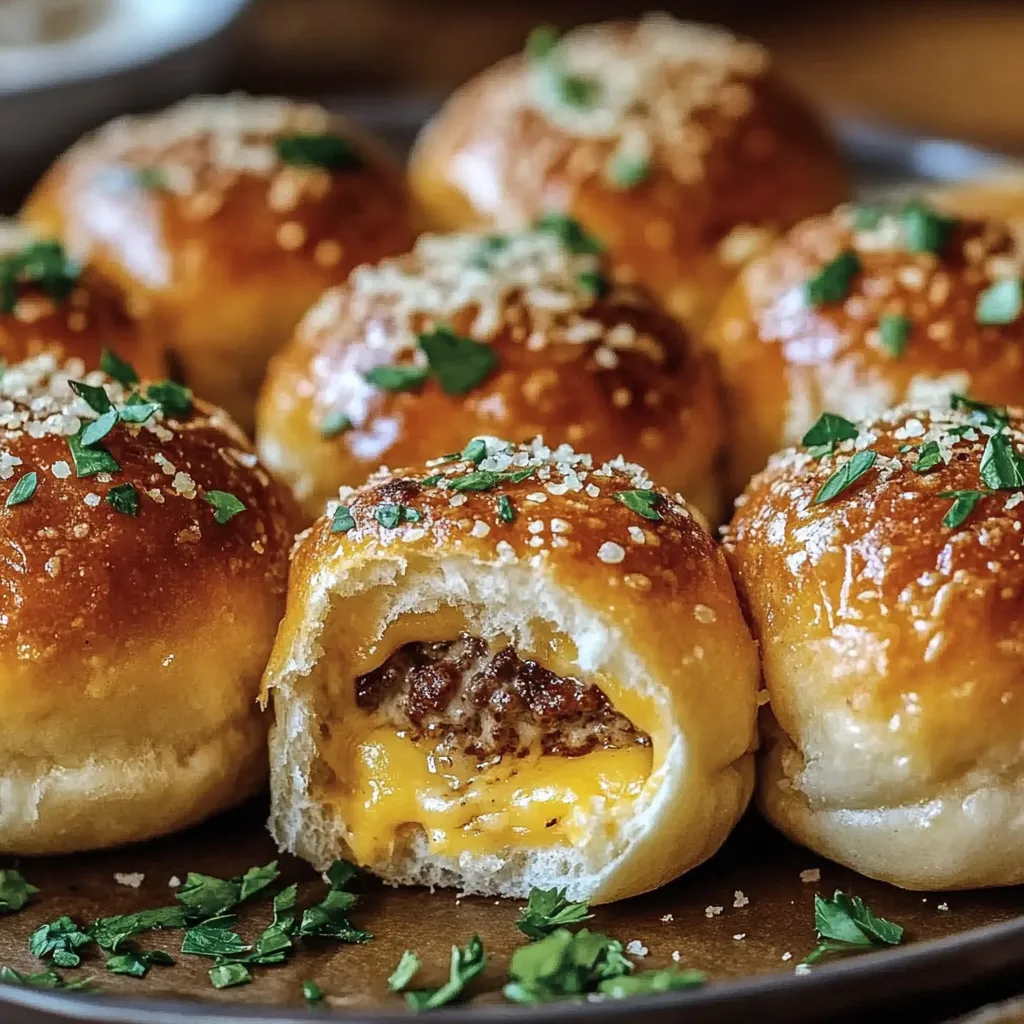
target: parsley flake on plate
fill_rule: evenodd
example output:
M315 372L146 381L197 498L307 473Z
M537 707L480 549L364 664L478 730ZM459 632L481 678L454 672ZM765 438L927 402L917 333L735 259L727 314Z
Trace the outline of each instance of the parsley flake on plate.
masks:
M252 952L253 948L236 932L228 928L207 924L199 924L187 930L182 941L181 950L183 954L216 958L225 957L237 957Z
M220 525L224 525L247 508L245 504L234 495L229 492L217 490L207 490L203 496L203 500L212 506L215 511L215 522Z
M333 888L322 902L306 909L303 914L298 931L299 936L308 937L333 938L344 942L361 944L372 940L372 934L354 926L348 916L348 912L358 901L358 897L351 893Z
M589 906L584 902L571 902L566 897L566 889L551 888L546 890L534 887L529 894L527 905L521 909L519 918L516 922L517 929L532 939L540 939L556 929L590 919Z
M297 133L278 137L274 144L278 156L285 163L292 166L319 168L330 171L353 171L362 169L365 165L363 159L349 140L334 133Z
M397 366L381 365L366 371L363 375L365 381L382 390L389 391L404 391L420 389L430 374L427 368L411 365L403 365Z
M142 978L146 976L151 966L174 966L176 962L172 956L164 951L156 950L145 952L132 948L123 953L113 955L108 958L105 965L107 970L114 974Z
M184 883L175 893L175 897L185 908L186 915L190 921L205 921L224 914L243 901L252 898L275 881L280 874L276 860L264 866L251 868L243 875L228 880L199 873L189 872Z
M595 991L601 982L632 973L633 965L624 955L621 943L603 934L582 929L574 933L565 928L559 928L541 939L516 949L509 963L510 981L504 987L504 994L510 1001L526 1004L542 1003Z
M943 463L940 449L937 441L932 440L924 443L918 451L916 461L910 466L915 473L924 475Z
M148 385L145 392L145 397L160 405L166 415L170 417L183 417L189 415L193 406L193 395L189 389L173 381L167 380Z
M302 982L302 992L303 998L309 1008L321 1005L325 998L323 990L315 981L307 979Z
M430 369L445 394L455 396L466 394L485 380L497 366L497 356L490 345L456 333L447 327L436 327L433 331L418 335L418 343L427 358Z
M596 991L615 999L631 998L638 995L651 994L701 987L708 981L708 977L703 971L674 967L650 970L631 975L623 975L600 982Z
M35 494L38 479L36 471L31 471L24 474L17 482L9 493L5 502L6 507L11 508L27 501ZM0 884L0 911L3 907L2 884ZM0 872L0 876L5 873Z
M534 230L554 235L569 252L578 255L598 255L604 252L604 246L599 240L586 232L577 220L564 214L547 213L534 222Z
M1010 437L1002 433L996 433L989 436L980 461L980 475L984 484L991 490L1015 490L1024 487L1024 468L1021 457L1015 450Z
M879 323L879 333L881 344L885 351L894 358L899 358L904 353L912 328L912 322L906 315L892 314L882 318Z
M129 939L143 932L168 928L183 928L186 923L186 908L180 905L172 905L125 915L111 916L97 920L90 928L90 933L99 947L109 952L115 953L121 950L123 944Z
M0 970L0 982L47 989L57 989L67 991L90 991L94 986L94 981L92 977L67 981L57 972L51 969L29 974L25 974L7 966L3 966Z
M658 509L664 502L662 495L653 489L634 489L614 492L612 497L628 508L646 519L659 522L663 517Z
M2 869L0 873L0 914L19 911L26 905L31 896L38 894L40 890L36 887L28 883L19 871L12 869Z
M813 499L812 504L817 505L825 503L840 495L868 472L875 463L877 458L877 453L870 448L856 453L840 467L833 472L818 491Z
M29 951L39 959L51 958L57 966L67 968L80 966L81 960L78 950L94 942L92 936L83 930L68 916L64 915L51 922L43 924L32 933L29 940Z
M815 894L815 926L820 944L803 960L804 964L813 964L827 953L836 952L840 953L862 951L875 947L895 946L902 942L904 932L901 926L874 915L859 897L848 896L837 889L831 901Z
M218 964L211 968L208 973L212 986L216 989L222 989L252 983L252 976L248 969L243 963L235 962L227 962L222 964Z
M396 968L389 977L387 983L389 991L393 993L402 992L409 984L418 971L421 965L420 959L416 953L407 949L403 953Z
M469 982L484 970L487 960L482 942L478 936L474 935L464 948L452 945L449 978L446 983L438 987L406 992L406 1000L410 1008L415 1012L433 1009L446 1005L462 997Z

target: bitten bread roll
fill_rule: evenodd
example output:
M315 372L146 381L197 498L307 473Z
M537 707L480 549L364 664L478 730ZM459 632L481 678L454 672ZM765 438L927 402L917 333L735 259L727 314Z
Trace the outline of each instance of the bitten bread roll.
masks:
M825 410L853 420L872 416L903 402L928 406L957 392L994 403L1024 403L1024 322L1021 318L1021 274L1024 263L1020 233L1004 222L956 220L919 201L899 206L842 206L829 217L815 218L796 227L772 251L749 265L726 295L705 338L719 357L729 410L729 476L733 494L738 493L776 450L797 443Z
M520 227L546 212L570 213L607 245L620 276L649 285L673 313L693 327L702 327L739 267L776 234L804 217L827 210L846 197L845 176L835 149L817 115L772 70L767 52L720 29L653 14L634 22L609 23L576 29L558 40L551 30L534 30L525 54L502 61L461 88L422 133L411 160L410 186L434 227L445 231L473 227Z
M82 360L88 370L99 368L104 348L131 362L141 374L151 378L162 376L167 372L163 349L151 325L132 316L125 297L92 269L85 269L69 258L59 242L36 238L10 221L0 218L0 364L10 364L47 351Z
M410 465L462 447L466 437L484 434L525 439L542 433L551 443L569 442L603 460L619 455L644 461L656 479L681 492L715 522L721 518L717 463L724 430L713 358L695 351L682 328L640 288L609 285L597 245L570 219L547 218L538 229L499 235L422 236L411 255L356 269L346 285L329 291L303 321L292 344L273 362L258 410L257 446L266 464L289 483L313 519L341 485L358 485L380 465Z
M260 790L266 778L266 724L256 704L259 682L284 605L293 509L286 491L260 467L240 430L220 411L192 400L187 390L165 381L134 387L132 368L122 361L113 367L117 380L45 354L6 368L0 379L0 738L0 854L68 853L142 840L183 828Z
M53 166L28 200L21 217L39 233L63 238L73 257L92 264L127 290L136 305L162 327L189 383L198 395L226 408L247 430L252 426L253 402L269 358L288 338L301 316L327 286L342 280L356 264L406 250L414 239L401 174L373 141L319 107L276 99L234 95L191 99L153 116L120 118L79 142Z
M301 540L293 556L287 610L264 681L276 709L271 745L271 830L279 845L323 868L338 856L350 857L392 883L450 885L469 892L524 897L533 886L565 886L571 898L610 901L655 888L699 864L717 850L748 804L759 666L721 551L680 499L654 486L641 468L618 460L600 467L569 449L476 438L459 457L403 473L380 472L358 491L345 491Z
M727 551L760 646L771 711L759 773L758 802L770 820L795 841L864 874L912 889L947 889L1016 884L1024 880L1024 562L1021 557L1024 510L1024 415L957 399L957 411L901 409L859 427L831 418L832 443L780 453L750 485L725 536Z

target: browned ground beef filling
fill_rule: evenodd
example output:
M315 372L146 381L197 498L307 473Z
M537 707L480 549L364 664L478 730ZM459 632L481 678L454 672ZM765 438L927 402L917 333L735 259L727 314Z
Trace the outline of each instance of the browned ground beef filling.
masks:
M418 740L426 738L439 753L464 752L481 760L504 755L522 756L538 747L546 754L578 757L598 748L618 748L650 742L649 737L613 708L601 689L572 677L559 677L532 661L522 661L510 645L492 654L483 640L463 633L456 640L436 643L408 643L391 655L380 667L356 679L356 702L360 708L377 713L386 723Z

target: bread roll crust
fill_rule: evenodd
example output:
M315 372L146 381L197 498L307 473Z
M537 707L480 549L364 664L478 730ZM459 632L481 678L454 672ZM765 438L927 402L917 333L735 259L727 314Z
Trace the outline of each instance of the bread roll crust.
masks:
M88 369L98 369L103 348L111 349L130 362L146 377L161 377L166 371L164 353L156 332L131 312L126 297L113 285L90 268L82 269L70 261L66 266L70 288L66 296L47 289L36 275L18 274L9 292L0 297L0 359L7 365L46 351L63 352L67 357L81 359ZM0 218L0 264L7 264L33 248L38 241L12 223Z
M865 874L910 888L935 889L1014 884L1024 879L1019 860L1022 803L1020 738L1024 725L1021 661L1024 651L1024 561L1021 556L1024 503L1020 489L991 490L979 477L982 458L998 423L976 413L904 408L862 425L860 436L819 461L804 449L781 452L749 486L726 533L725 546L760 647L771 708L757 799L771 820L791 837ZM877 452L876 463L836 498L814 505L821 486L859 450ZM1018 449L1024 439L1022 413L1011 410L1007 435ZM933 441L940 455L938 463L920 474L911 468ZM954 510L952 493L974 495L972 511Z
M467 437L485 434L522 438L539 435L585 448L601 461L621 454L645 462L655 478L684 493L713 521L721 515L716 466L723 428L714 362L692 346L683 329L640 288L619 286L602 297L579 281L602 276L603 262L596 254L570 253L553 234L526 232L513 235L424 236L410 255L356 270L348 284L329 291L304 319L292 343L273 361L258 410L258 446L265 463L290 483L311 516L317 515L340 485L358 485L377 465L412 465L445 451L460 450ZM385 365L427 364L416 338L441 327L488 345L497 365L465 394L448 394L434 376L413 390L387 391L367 382L365 374ZM474 264L475 255L495 236L503 241L502 264L483 271ZM325 436L325 424L343 415L348 428Z
M651 736L652 770L630 814L614 807L593 815L578 846L524 839L488 853L431 850L422 835L396 836L391 853L367 865L388 880L456 885L475 891L524 896L534 884L566 884L574 896L606 901L654 888L706 859L716 850L743 811L748 795L757 673L756 657L721 552L681 499L657 489L658 520L647 519L611 496L618 491L655 488L640 467L621 462L600 468L566 446L553 451L538 441L516 448L492 440L482 470L534 468L534 475L518 482L507 479L482 492L452 490L450 483L423 484L439 474L452 481L479 470L471 462L449 462L375 476L363 488L340 497L356 525L343 534L332 530L333 506L300 540L293 557L288 608L264 682L274 696L276 724L272 734L272 832L280 844L321 866L350 848L345 816L319 786L325 774L319 739L361 713L338 696L357 674L382 663L403 639L442 640L454 617L485 640L506 635L524 658L534 658L555 674L597 679L614 706ZM386 503L414 508L420 518L392 529L381 525L377 512ZM514 520L504 521L499 501L510 501Z
M521 227L549 209L570 212L609 247L619 274L652 287L672 312L694 328L703 326L738 267L778 231L845 198L845 179L834 148L817 116L774 74L764 49L717 29L650 14L640 20L588 26L568 33L546 57L513 56L484 72L457 91L421 135L411 159L410 184L434 228L452 230L475 226ZM552 69L597 84L597 97L577 105L553 98Z
M977 311L982 294L996 282L1018 273L1023 257L1020 234L1004 221L960 220L951 223L938 250L914 251L899 206L864 228L857 225L868 208L841 206L828 217L813 218L792 229L783 241L745 268L723 300L706 334L709 347L719 355L732 431L729 458L731 488L737 494L773 451L797 443L822 412L829 411L857 421L904 402L929 405L957 391L987 402L1009 404L1024 402L1024 322L1018 316L1006 323L979 323ZM804 296L804 287L840 255L853 253L860 264L839 300L812 306ZM883 338L883 321L890 317L908 317L907 329L896 349Z
M115 405L127 399L126 389L75 361L59 364L49 353L8 368L0 382L0 699L5 709L0 729L0 850L16 853L67 852L143 839L190 824L257 791L265 777L265 727L254 705L258 683L284 603L288 550L296 515L288 495L259 465L243 435L222 411L197 401L188 416L156 413L142 427L119 423L101 442L120 469L80 478L67 438L97 415L68 389L69 377L103 387ZM221 526L207 496L215 490L234 495L246 508ZM138 505L136 516L111 505L110 493L131 482ZM36 488L28 499L16 502L15 487L30 471L36 473Z
M153 116L120 118L74 145L50 170L27 201L21 218L38 232L64 238L71 254L92 264L121 286L165 331L194 391L228 409L246 427L251 426L252 406L268 358L285 342L304 311L326 287L343 279L359 263L406 250L414 236L401 175L377 142L316 105L234 95L191 99ZM288 162L276 149L283 139L328 134L346 140L357 163L330 168Z

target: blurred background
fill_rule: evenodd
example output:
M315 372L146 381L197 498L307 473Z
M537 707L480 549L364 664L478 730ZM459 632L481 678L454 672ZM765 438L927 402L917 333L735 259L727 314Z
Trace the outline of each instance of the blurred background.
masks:
M520 47L527 30L540 20L564 26L661 8L683 16L723 23L767 43L788 75L832 114L853 123L921 136L960 139L993 151L1024 152L1024 3L1016 0L862 0L846 3L813 0L683 0L649 4L605 0L139 0L0 0L0 211L14 207L23 190L54 155L82 131L117 113L152 108L194 91L234 89L315 96L363 116L398 138L451 89L491 61Z

